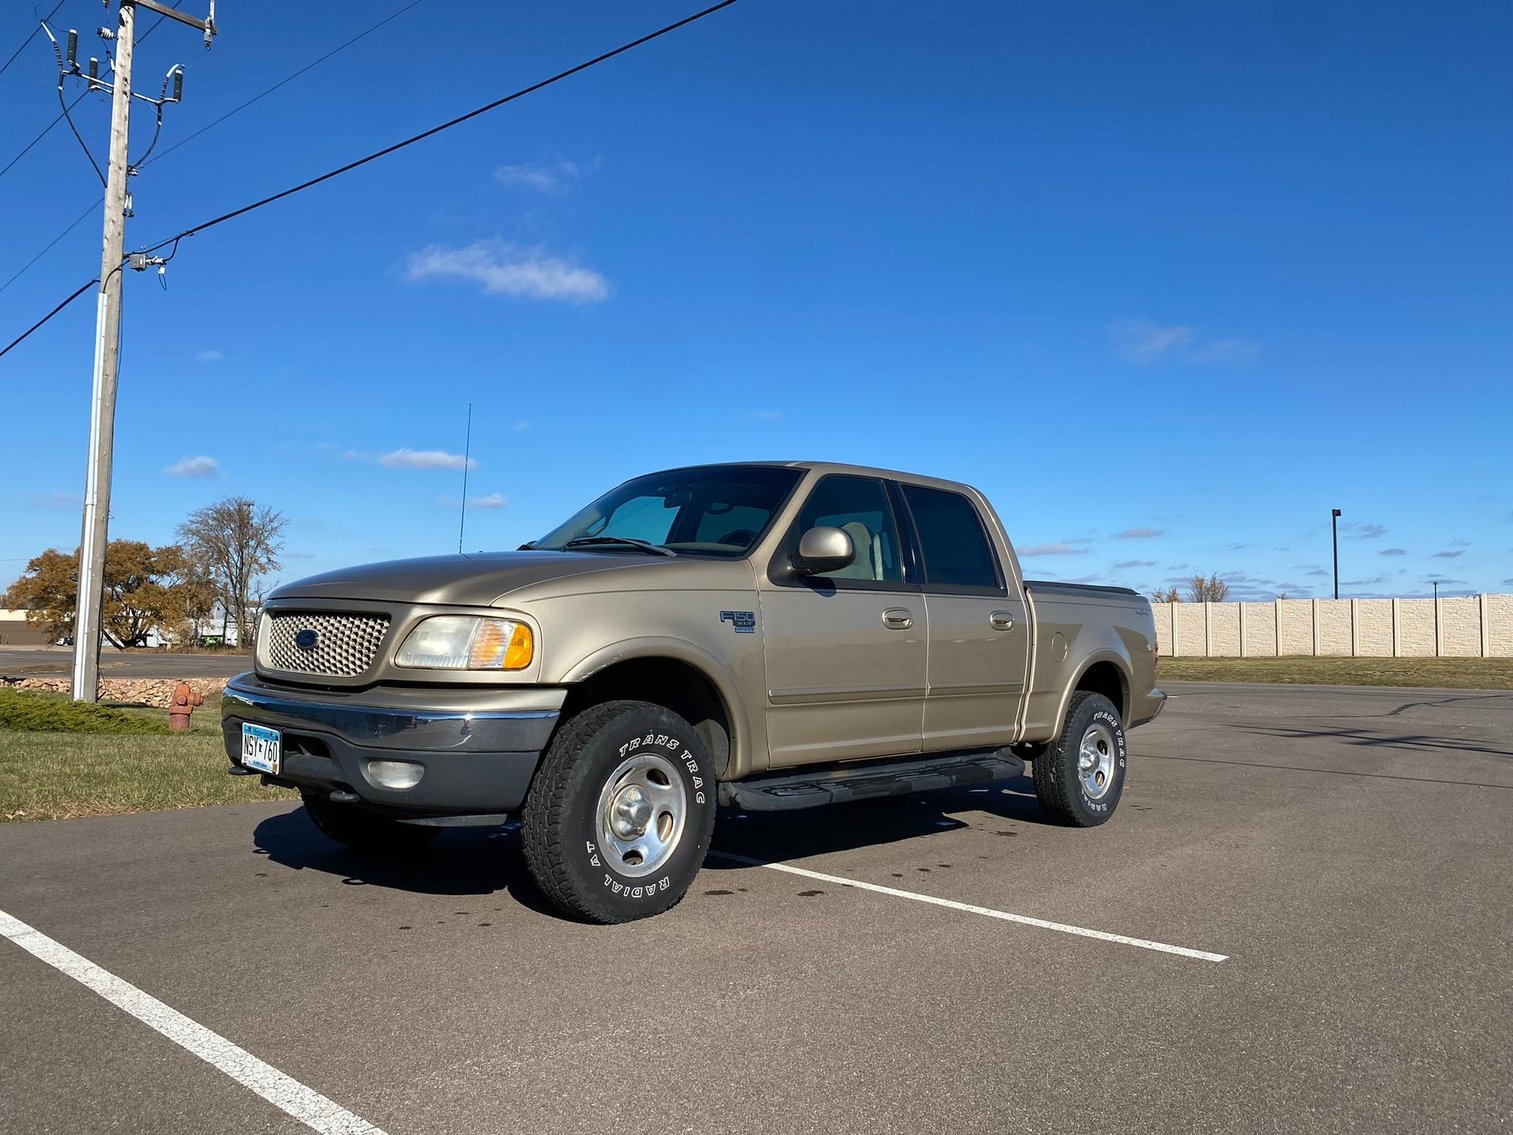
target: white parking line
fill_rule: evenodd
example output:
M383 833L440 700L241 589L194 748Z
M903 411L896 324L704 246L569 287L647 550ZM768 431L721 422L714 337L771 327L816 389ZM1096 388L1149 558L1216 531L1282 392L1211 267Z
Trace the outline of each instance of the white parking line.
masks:
M1178 946L1026 916L867 882L850 879L783 864L768 862L729 853L712 851L713 856L753 866L757 866L837 885L856 888L991 918L1069 934L1212 962L1221 962L1227 959L1225 955Z
M80 983L322 1135L386 1135L382 1130L149 995L5 912L0 910L0 933L33 955Z

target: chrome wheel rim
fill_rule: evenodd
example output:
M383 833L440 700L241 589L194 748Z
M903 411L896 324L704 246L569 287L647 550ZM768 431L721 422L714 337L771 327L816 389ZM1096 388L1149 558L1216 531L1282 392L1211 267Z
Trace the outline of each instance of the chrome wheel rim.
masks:
M658 753L649 751L631 756L621 763L604 783L596 810L596 826L601 853L615 873L632 878L647 876L665 865L681 841L687 814L687 793L676 765Z
M1101 723L1094 722L1086 730L1079 746L1078 773L1084 793L1091 799L1100 799L1110 790L1114 777L1114 763L1116 752L1116 742L1111 730Z

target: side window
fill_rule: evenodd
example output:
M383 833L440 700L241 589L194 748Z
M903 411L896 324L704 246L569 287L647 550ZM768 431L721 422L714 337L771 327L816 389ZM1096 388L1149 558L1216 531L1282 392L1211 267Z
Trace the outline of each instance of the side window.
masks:
M847 567L815 577L840 581L897 582L902 580L899 540L892 510L883 482L877 479L842 475L824 477L815 487L802 509L792 534L792 545L808 529L819 526L840 528L851 536L857 554L854 562Z
M910 485L901 485L902 492L914 522L921 546L927 588L966 589L986 589L1000 594L1002 588L995 556L976 510L969 500L958 493Z

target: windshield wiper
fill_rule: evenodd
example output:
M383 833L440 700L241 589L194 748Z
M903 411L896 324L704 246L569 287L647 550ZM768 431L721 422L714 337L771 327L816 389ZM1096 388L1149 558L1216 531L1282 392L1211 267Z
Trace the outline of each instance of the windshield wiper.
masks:
M590 536L576 538L568 541L563 545L564 549L584 547L615 545L630 547L654 555L670 557L676 557L677 553L667 548L636 538L608 536Z

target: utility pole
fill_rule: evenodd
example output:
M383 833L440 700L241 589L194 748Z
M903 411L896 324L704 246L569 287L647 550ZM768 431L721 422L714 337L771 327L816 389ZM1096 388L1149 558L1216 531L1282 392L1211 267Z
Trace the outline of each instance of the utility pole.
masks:
M77 607L74 624L73 701L97 701L105 552L107 546L121 321L122 266L128 193L127 150L130 114L135 12L130 0L120 4L116 47L109 158L104 206L104 229L97 311L88 463L84 496Z
M104 206L104 222L93 371L89 450L84 497L71 690L73 701L97 701L101 639L104 564L107 546L113 458L113 445L121 335L122 274L124 267L125 220L131 214L128 151L136 9L138 5L203 31L207 49L215 32L213 0L207 20L199 21L153 0L120 0L113 61L111 134ZM68 69L60 63L60 78L81 74L74 56L75 34L70 31ZM171 99L167 97L167 79L162 99L139 97L158 106L180 99L182 70L178 68L179 82ZM91 89L104 89L107 85L96 77L95 63L91 59L88 80ZM142 271L150 262L144 257L134 255L131 267Z

